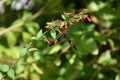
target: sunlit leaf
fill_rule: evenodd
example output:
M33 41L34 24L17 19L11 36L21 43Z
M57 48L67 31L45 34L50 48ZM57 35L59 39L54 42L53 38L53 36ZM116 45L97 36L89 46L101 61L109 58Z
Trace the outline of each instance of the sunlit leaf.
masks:
M92 1L91 2L88 6L88 8L92 11L98 11L99 9L99 8L96 2Z
M61 68L59 71L59 75L61 75L61 76L65 74L66 72L66 68Z
M15 20L12 24L14 24L12 25L17 24L21 22L21 19L19 19Z
M40 29L39 28L39 24L36 22L29 22L24 25L26 26L28 31L34 35L35 33L36 35L36 30Z
M54 63L56 66L60 66L61 65L61 61L58 57L54 62Z
M104 78L104 74L100 73L98 75L98 79L103 79Z
M31 37L31 40L37 40L37 37Z
M61 29L65 24L65 22L62 22L60 26Z
M12 79L14 80L14 71L15 70L11 69L7 72L7 76Z
M6 35L6 36L8 43L9 46L12 47L16 44L17 39L14 33L12 32L8 32Z
M105 39L101 34L96 31L94 33L94 38L101 44L105 45L106 43Z
M26 44L27 43L29 42L32 35L27 32L23 32L22 35L23 40Z
M56 31L55 30L51 30L50 33L53 39L56 39Z
M53 54L59 51L62 47L59 45L57 45L53 47L52 48L49 52L49 54Z
M99 63L103 65L113 65L117 63L117 61L111 57L110 51L107 51L103 53L99 59L98 62Z
M65 19L67 18L63 15L61 15L63 19Z
M38 38L36 39L40 39L42 35L42 28L37 34L36 36Z
M114 49L114 45L115 45L113 40L109 38L108 41L110 45L111 48Z
M24 49L20 49L20 55L23 56L26 54L27 54L27 48L22 48Z
M29 12L25 11L24 12L22 17L22 21L25 21L33 15Z
M35 51L39 49L36 48L31 48L27 50L30 52Z
M0 71L5 72L7 72L9 70L9 66L7 65L1 65L0 67Z
M25 66L23 65L20 66L16 66L16 72L15 70L16 74L20 74L20 73L24 72L25 68Z
M39 74L35 73L31 73L30 76L30 80L35 80L33 79L37 80L40 80Z
M82 36L79 42L79 51L82 53L79 55L86 55L90 53L94 54L92 55L97 55L98 53L98 48L96 43L93 38L88 38L82 39Z
M74 56L73 54L69 60L69 63L72 64L74 63L76 56L76 54L74 54Z
M2 72L0 72L0 80L2 80L3 76Z
M115 76L115 80L120 80L120 74L118 74Z
M77 61L79 62L76 62L75 68L78 70L82 70L84 67L84 63L81 61Z

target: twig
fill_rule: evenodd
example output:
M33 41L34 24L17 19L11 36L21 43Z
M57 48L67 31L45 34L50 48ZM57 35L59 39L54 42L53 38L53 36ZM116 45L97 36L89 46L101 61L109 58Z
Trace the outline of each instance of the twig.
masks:
M90 80L95 80L95 78L99 72L103 70L105 68L103 67L98 67L97 69L93 74Z
M109 68L118 74L120 74L120 70L115 67L111 67Z

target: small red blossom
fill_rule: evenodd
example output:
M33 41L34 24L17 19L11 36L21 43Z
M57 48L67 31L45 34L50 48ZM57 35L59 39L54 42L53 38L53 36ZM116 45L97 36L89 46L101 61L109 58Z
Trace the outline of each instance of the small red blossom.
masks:
M83 23L86 19L90 22L91 22L91 20L87 15L83 15L82 18Z
M50 25L48 25L44 28L50 29Z
M65 14L64 12L65 16L70 16L72 13L65 12Z
M64 25L64 28L67 29L69 27L66 25Z
M75 19L75 22L79 22L79 20Z
M92 21L87 15L87 19L90 23Z
M58 18L57 22L61 23L62 21L63 20L59 20Z
M60 29L64 30L68 28L67 24L65 25Z
M63 27L60 29L65 30L65 28Z
M54 44L55 44L59 41L57 40L58 39L54 40Z
M76 19L76 17L78 16L74 15L74 19Z
M83 23L84 22L86 18L87 17L83 15L82 18Z
M73 24L73 22L71 21L69 21L70 26L74 25Z

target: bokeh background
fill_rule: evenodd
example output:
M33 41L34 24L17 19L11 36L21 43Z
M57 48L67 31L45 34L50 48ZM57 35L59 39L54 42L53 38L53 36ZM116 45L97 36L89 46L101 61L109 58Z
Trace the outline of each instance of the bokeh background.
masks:
M40 29L43 29L43 32L47 31L45 30L46 23L58 19L62 19L60 15L64 12L79 12L84 9L90 17L93 22L83 22L75 23L70 27L68 28L67 33L76 46L78 50L76 51L71 47L67 41L63 39L62 41L55 45L50 47L43 40L35 41L35 46L33 46L39 50L30 53L23 57L15 64L13 69L14 71L14 75L9 75L5 77L5 80L11 80L9 77L11 76L15 78L15 80L120 80L120 24L120 0L0 0L0 65L14 66L13 65L17 59L18 60L20 56L24 54L23 49L31 43L31 37L35 36ZM0 69L0 78L7 74L1 67ZM52 42L53 40L48 33L47 36Z

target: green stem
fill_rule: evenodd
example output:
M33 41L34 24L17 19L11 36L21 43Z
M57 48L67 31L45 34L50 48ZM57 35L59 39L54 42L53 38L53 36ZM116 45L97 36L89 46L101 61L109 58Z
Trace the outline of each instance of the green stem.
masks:
M20 56L10 68L11 69L15 68L14 67L22 57L23 57L25 56Z

